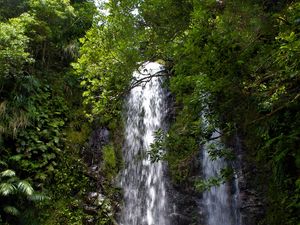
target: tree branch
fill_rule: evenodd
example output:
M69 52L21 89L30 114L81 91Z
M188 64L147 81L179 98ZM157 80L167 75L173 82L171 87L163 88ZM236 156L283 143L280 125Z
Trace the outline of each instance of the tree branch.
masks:
M169 73L165 73L168 71L166 70L161 70L153 74L147 73L140 73L142 72L138 71L141 75L147 75L147 76L140 79L135 80L131 85L130 84L129 90L133 89L133 88L138 86L144 83L150 82L153 77L164 77L169 76Z

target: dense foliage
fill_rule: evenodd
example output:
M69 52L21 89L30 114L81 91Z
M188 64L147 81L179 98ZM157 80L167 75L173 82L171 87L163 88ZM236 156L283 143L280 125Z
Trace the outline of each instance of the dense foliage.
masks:
M105 176L102 185L112 197L115 193L110 184L122 166L120 151L122 143L121 112L124 98L132 86L140 82L132 79L131 75L143 62L159 60L165 67L165 84L174 98L175 114L167 134L158 131L154 148L155 152L148 152L155 162L162 157L168 161L172 181L177 185L184 184L194 188L195 180L191 180L193 160L199 153L200 145L209 140L213 131L221 129L223 143L228 143L238 136L246 153L244 160L254 165L258 172L257 179L253 179L253 185L263 194L267 212L260 223L268 225L295 224L299 223L300 182L299 178L300 164L299 138L300 130L299 98L300 44L300 3L292 0L245 0L241 1L187 0L111 0L101 4L98 12L92 2L83 0L0 0L0 217L0 224L81 224L91 218L82 208L84 196L91 183L81 152L85 147L93 122L110 129L112 136L111 143L103 148L101 173ZM99 213L99 224L113 224L108 206ZM167 148L167 155L161 155L161 148Z
M0 13L0 142L1 166L0 189L0 224L82 224L82 219L85 215L81 206L70 208L71 203L78 202L87 188L88 179L85 173L85 166L80 156L80 147L86 141L89 131L83 127L85 121L81 107L81 97L79 83L72 74L70 64L77 56L79 45L78 38L83 37L85 33L91 26L96 9L93 3L85 1L51 0L42 1L34 0L1 0ZM73 133L80 133L81 139L71 137ZM79 125L71 123L74 119Z

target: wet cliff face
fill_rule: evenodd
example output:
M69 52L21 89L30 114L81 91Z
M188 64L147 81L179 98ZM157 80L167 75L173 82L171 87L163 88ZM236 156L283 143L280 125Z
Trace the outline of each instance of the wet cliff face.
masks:
M102 155L102 148L109 143L109 132L107 128L103 127L96 127L92 132L89 138L89 140L84 149L82 149L82 153L85 160L85 161L90 168L94 166L100 166Z
M82 223L89 225L95 225L100 223L109 224L113 224L114 222L113 216L114 212L118 211L119 207L118 202L120 202L121 196L115 191L113 186L108 182L102 169L103 167L103 150L105 146L109 144L110 138L110 133L108 129L104 127L98 127L96 126L92 132L88 141L85 146L82 150L82 155L84 159L87 166L87 173L90 178L90 186L86 188L90 190L86 195L85 200L83 207L84 208L84 212L91 216Z
M265 199L262 190L260 186L261 181L259 181L260 176L260 172L256 166L254 161L251 156L251 151L247 150L244 143L243 137L236 134L228 141L228 145L233 149L236 157L234 164L235 169L237 172L237 178L240 194L240 202L239 206L241 215L241 225L257 225L261 221L265 214Z
M204 225L203 215L203 211L201 205L201 197L202 197L201 193L197 192L194 187L194 181L199 178L199 172L201 168L199 157L195 157L191 164L192 169L191 171L191 175L187 181L180 184L176 184L171 181L168 182L167 190L170 197L170 205L169 212L171 223L173 225Z

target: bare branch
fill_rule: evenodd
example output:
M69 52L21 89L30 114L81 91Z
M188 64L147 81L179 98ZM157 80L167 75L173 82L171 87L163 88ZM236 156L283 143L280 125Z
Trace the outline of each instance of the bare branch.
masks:
M128 88L127 88L123 91L117 94L116 94L115 98L117 99L121 99L126 95L134 88L140 85L141 85L145 86L147 82L150 82L152 78L157 77L170 77L171 75L170 71L166 69L163 69L153 74L149 73L150 72L145 73L146 69L144 72L140 70L142 66L145 65L145 62L141 62L143 63L138 64L138 68L134 71L136 71L142 75L145 76L139 79L133 78L132 82L129 86ZM150 60L149 63L151 62Z
M130 86L128 91L140 85L144 84L144 85L148 82L150 82L153 77L163 77L170 76L168 72L167 74L167 70L161 70L153 74L147 73L141 73L140 71L138 72L142 75L146 75L146 76L140 79L136 79Z
M222 137L222 135L219 135L215 137L211 137L207 140L209 141L216 140Z

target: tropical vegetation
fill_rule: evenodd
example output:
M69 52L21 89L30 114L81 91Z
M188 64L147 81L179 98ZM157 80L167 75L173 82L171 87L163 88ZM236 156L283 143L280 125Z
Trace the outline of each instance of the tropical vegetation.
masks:
M138 81L132 79L132 72L146 61L157 61L164 65L165 86L172 95L174 114L170 120L170 128L167 133L157 132L153 151L148 153L155 160L165 159L168 163L171 178L174 185L187 184L197 190L197 182L190 179L192 173L191 162L199 152L199 146L209 140L213 131L219 128L222 132L221 140L230 147L225 151L231 151L232 141L238 137L245 153L244 160L255 168L252 183L262 195L266 210L260 223L267 225L299 225L300 195L300 91L300 3L293 0L244 0L240 1L190 0L111 0L97 3L87 0L1 0L0 11L0 215L0 224L83 224L92 217L83 209L85 195L97 186L88 173L88 166L83 154L93 129L97 127L106 127L111 133L110 143L103 148L101 173L102 179L101 187L110 199L108 205L117 205L119 190L113 186L113 181L122 166L121 148L123 136L122 113L125 96ZM112 210L106 205L98 215L97 224L114 224ZM165 148L168 152L161 156L159 148ZM231 154L224 153L228 160L234 160ZM224 171L223 176L228 178L228 171Z

